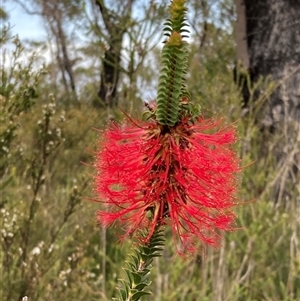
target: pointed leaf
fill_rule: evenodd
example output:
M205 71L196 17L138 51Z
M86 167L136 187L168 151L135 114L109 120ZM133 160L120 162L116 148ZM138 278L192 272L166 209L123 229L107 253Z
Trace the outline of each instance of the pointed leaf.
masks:
M136 293L132 296L132 300L135 301L139 300L140 298L147 295L151 295L152 293L149 291L140 291Z

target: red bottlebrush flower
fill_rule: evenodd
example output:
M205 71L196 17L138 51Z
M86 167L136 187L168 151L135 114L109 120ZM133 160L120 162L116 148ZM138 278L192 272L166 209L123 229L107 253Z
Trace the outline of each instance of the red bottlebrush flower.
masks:
M170 128L154 122L141 122L137 124L127 123L120 126L113 124L104 132L101 144L101 149L97 154L96 164L97 174L95 180L95 190L101 200L105 203L104 210L97 212L97 219L101 225L107 226L117 221L125 227L125 236L134 232L139 229L148 229L148 240L153 233L156 225L161 224L171 224L176 247L180 243L185 251L192 252L196 250L197 243L201 241L210 245L218 245L221 230L231 230L235 215L230 209L236 204L237 173L240 169L239 161L232 147L236 139L236 133L233 126L221 127L219 121L199 119L193 124L183 122Z

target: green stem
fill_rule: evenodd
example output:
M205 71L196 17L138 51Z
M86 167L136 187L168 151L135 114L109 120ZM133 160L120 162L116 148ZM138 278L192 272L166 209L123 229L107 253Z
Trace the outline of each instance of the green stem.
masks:
M187 42L183 40L186 36L187 29L184 29L187 25L185 21L187 8L185 6L186 0L172 0L169 9L170 17L165 23L164 33L168 37L162 50L162 68L160 72L158 87L156 120L162 125L173 126L181 119L180 112L180 103L183 97L187 97L188 95L185 84L186 80L187 66L188 59Z
M135 301L139 300L143 296L149 295L153 294L146 288L152 283L148 279L152 266L153 258L161 256L165 242L164 234L163 230L159 227L157 227L154 232L148 244L142 244L138 246L133 250L133 254L130 254L131 260L127 262L127 268L123 268L127 276L127 280L121 279L122 284L122 288L118 288L120 294L120 298L113 298L113 300L118 301Z

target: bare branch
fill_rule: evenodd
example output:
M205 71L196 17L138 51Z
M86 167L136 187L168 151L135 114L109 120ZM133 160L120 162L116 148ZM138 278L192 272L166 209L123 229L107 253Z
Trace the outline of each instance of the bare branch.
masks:
M244 0L235 0L236 4L237 15L236 28L236 32L237 54L237 60L240 60L244 68L247 69L249 68L249 58L247 44L246 22L246 18L245 5Z
M41 12L37 11L33 11L28 8L22 1L23 0L13 0L19 5L20 5L25 12L30 15L41 15Z

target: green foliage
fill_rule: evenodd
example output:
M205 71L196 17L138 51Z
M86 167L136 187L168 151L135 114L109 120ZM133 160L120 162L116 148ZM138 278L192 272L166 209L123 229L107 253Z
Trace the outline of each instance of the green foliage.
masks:
M166 43L162 51L162 61L163 67L159 79L159 84L157 98L158 107L156 113L157 119L161 124L165 124L171 126L178 122L179 118L179 100L181 96L181 92L182 88L181 86L183 74L183 59L185 55L184 48L182 47L174 47L174 45Z
M0 8L0 20L6 20L8 17L8 15L6 11L1 7Z
M11 144L16 131L19 126L18 117L24 112L28 111L35 101L37 97L37 93L36 88L45 71L44 67L35 72L33 70L34 56L32 56L26 66L22 65L21 56L24 55L24 49L18 37L15 37L12 41L15 48L12 53L11 62L7 62L7 57L5 49L2 54L1 74L0 99L1 108L0 131L0 173L3 173L9 164L9 160L5 160L11 150ZM8 30L6 26L1 33L0 46L3 47L9 41ZM7 64L11 64L8 68Z
M164 125L172 126L178 122L180 118L180 103L183 97L185 102L188 102L190 98L185 85L185 76L187 72L187 59L188 55L187 44L183 39L184 37L183 33L187 31L184 27L188 25L185 22L186 7L184 6L186 1L174 0L169 7L171 17L165 24L164 31L168 38L162 50L162 68L160 72L157 97L157 106L156 117L158 122Z
M164 232L160 228L156 228L148 244L146 245L142 244L135 247L131 256L131 260L127 262L126 261L128 268L124 268L127 278L127 280L121 280L124 288L118 288L120 294L120 298L114 298L113 300L131 301L135 301L140 300L140 298L144 296L151 295L151 292L145 289L149 286L151 282L149 282L148 277L150 274L152 267L153 259L161 256L162 251L165 244ZM141 236L146 237L147 235Z
M189 26L186 22L186 14L187 8L185 7L186 1L184 0L175 0L171 2L169 9L170 17L164 24L165 26L163 30L166 36L168 37L162 50L161 59L162 69L161 69L158 83L157 104L157 109L154 114L147 112L146 114L148 118L155 117L158 122L164 125L173 126L179 121L187 117L192 122L200 115L201 109L200 104L191 103L191 96L186 87L186 77L188 70L188 55L189 51L187 42L182 39L189 37L185 34L190 32L185 28Z
M86 248L87 242L82 234L90 228L95 228L90 220L92 212L85 208L80 213L88 212L89 219L74 219L82 203L82 196L90 179L79 175L81 147L75 160L70 162L68 158L72 145L82 143L82 136L91 125L80 126L76 134L76 138L72 135L66 140L63 134L68 132L68 125L73 131L76 120L72 120L70 111L66 114L63 108L59 107L54 96L39 96L45 68L36 69L34 56L28 57L24 56L23 48L18 38L13 38L12 65L2 65L3 80L1 91L1 174L1 201L0 205L1 241L1 279L0 294L4 300L21 300L24 295L30 296L30 300L38 300L42 295L44 300L63 297L67 282L69 286L80 278L87 278L86 284L97 264L92 264L93 258L86 260ZM83 261L89 269L83 274L78 264ZM2 41L4 46L11 41L4 35ZM87 292L81 293L79 289L75 294L86 296ZM88 228L86 221L90 221ZM77 240L83 242L78 245ZM3 62L7 58L6 53ZM90 253L98 251L94 249ZM61 160L57 161L58 156Z

